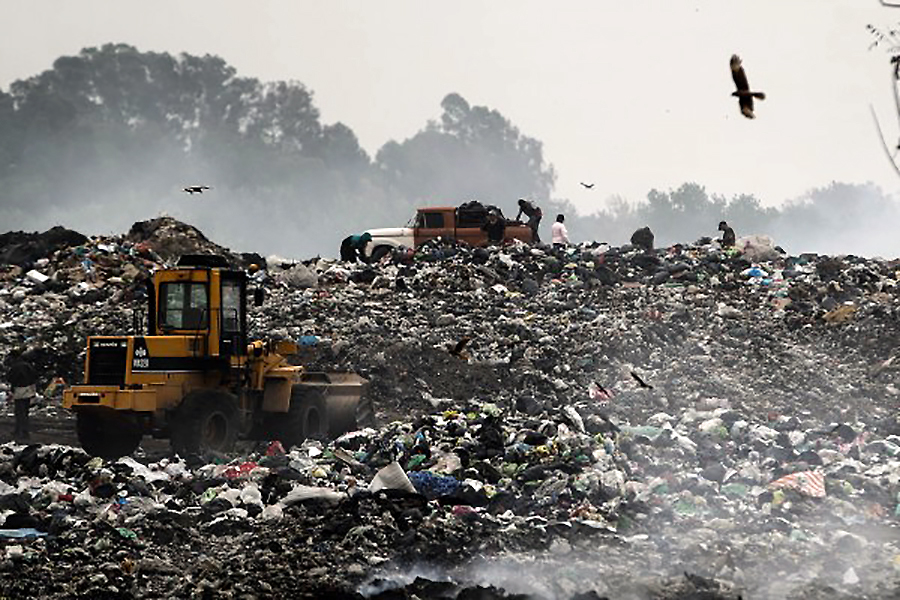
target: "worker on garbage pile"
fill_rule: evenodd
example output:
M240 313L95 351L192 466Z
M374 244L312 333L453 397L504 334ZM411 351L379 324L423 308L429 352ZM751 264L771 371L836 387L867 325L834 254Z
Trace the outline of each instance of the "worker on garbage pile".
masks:
M641 248L648 252L652 251L654 247L654 235L648 226L646 226L635 231L630 238L631 244Z
M718 230L723 232L722 238L719 241L723 248L734 247L736 239L734 230L723 220L718 224Z
M487 220L482 226L481 229L487 233L488 241L490 245L498 245L502 243L504 239L506 226L505 219L501 219L496 211L493 210L488 213Z
M29 414L31 401L35 396L35 386L37 379L37 374L32 363L33 355L30 351L19 350L11 353L7 378L13 390L15 423L14 438L18 440L30 440Z
M520 220L522 214L524 213L528 218L527 224L533 231L533 243L540 243L540 238L538 230L540 222L542 218L542 210L531 202L523 198L518 199L519 211L515 220Z
M565 218L563 214L558 214L555 221L551 227L552 242L554 249L561 249L570 243L568 236L567 229L564 224Z
M372 240L371 234L366 232L358 235L352 235L347 237L343 240L340 248L341 260L345 262L355 262L360 259L363 262L368 262L365 252L366 245Z

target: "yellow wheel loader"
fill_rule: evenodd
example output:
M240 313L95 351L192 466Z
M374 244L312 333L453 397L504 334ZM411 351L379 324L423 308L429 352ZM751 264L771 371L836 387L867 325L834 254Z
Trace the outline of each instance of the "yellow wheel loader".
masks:
M170 439L173 450L183 456L207 450L229 452L237 439L278 439L287 447L308 438L333 437L355 428L357 404L367 380L353 373L306 372L302 366L291 365L288 358L299 350L294 341L248 341L248 277L244 271L230 268L224 257L211 255L183 255L176 267L159 270L148 280L146 335L88 337L85 364L85 382L64 391L63 406L76 412L78 441L89 454L113 459L134 452L144 435ZM262 289L257 289L253 301L262 304Z

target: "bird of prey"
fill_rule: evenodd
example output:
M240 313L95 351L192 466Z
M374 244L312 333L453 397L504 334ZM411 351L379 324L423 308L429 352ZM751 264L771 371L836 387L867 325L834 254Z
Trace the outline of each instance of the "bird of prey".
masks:
M588 391L589 395L592 399L607 400L612 398L612 393L604 388L603 386L596 382L592 382L588 387Z
M754 98L761 100L765 100L765 94L762 92L756 92L750 91L748 80L742 65L742 61L737 55L733 55L730 60L730 65L734 82L736 86L737 90L731 94L739 99L739 106L742 114L749 119L755 118L754 111Z
M653 386L644 382L636 372L630 371L632 378L638 383L640 387L648 389L653 389Z
M464 350L467 345L471 339L470 337L462 337L453 348L449 351L451 355L463 358L466 357Z
M193 186L188 186L183 188L183 191L192 195L195 193L203 193L203 189L204 190L212 189L208 186L202 185L197 185Z
M586 189L591 189L594 187L594 183L590 183L590 184L582 182L579 183Z

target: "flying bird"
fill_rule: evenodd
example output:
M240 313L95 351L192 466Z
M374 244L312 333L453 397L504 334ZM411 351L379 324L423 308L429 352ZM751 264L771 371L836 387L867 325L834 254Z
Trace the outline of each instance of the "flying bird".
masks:
M731 94L739 99L739 106L742 114L749 119L755 118L754 111L754 98L761 100L765 100L765 94L762 92L751 92L747 77L743 68L741 59L736 55L732 55L730 61L730 65L734 82L736 86L737 90Z
M207 190L212 189L208 186L202 185L198 185L194 186L188 186L183 188L183 191L192 195L195 193L203 193L203 190Z
M612 393L606 389L600 384L596 382L592 382L588 387L588 392L590 397L595 400L607 400L612 398Z
M632 378L638 383L640 387L648 389L653 389L653 386L643 381L638 374L633 371L630 371Z
M591 189L594 187L594 183L590 183L590 184L582 182L579 183L586 189Z
M467 346L471 339L470 337L464 337L460 339L450 351L449 350L450 354L458 357L465 358L464 350L466 346Z

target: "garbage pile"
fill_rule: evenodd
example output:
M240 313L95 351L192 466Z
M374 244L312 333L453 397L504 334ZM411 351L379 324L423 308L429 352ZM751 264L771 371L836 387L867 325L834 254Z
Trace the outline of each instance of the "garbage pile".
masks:
M138 302L144 293L143 282L151 271L165 264L173 266L181 254L217 253L228 257L237 265L264 261L259 255L237 255L211 242L199 231L170 217L161 217L149 221L135 223L126 236L87 236L59 227L37 234L14 232L0 235L0 349L0 364L4 364L9 351L17 347L32 348L39 354L43 369L42 386L49 385L58 377L68 382L78 382L82 376L86 335L110 335L136 331L135 316L143 310Z
M0 445L0 572L0 596L26 595L38 588L45 597L122 597L548 598L889 598L900 590L900 437L897 341L899 263L848 256L784 255L759 236L726 251L710 240L654 251L589 243L562 251L524 245L478 250L439 242L391 256L374 265L349 265L326 259L270 265L253 279L267 290L267 303L250 314L255 336L301 340L297 361L316 369L348 369L368 377L376 424L325 443L311 440L289 449L274 441L189 463L145 443L135 456L108 463L67 444ZM132 239L91 240L99 268L90 301L71 292L72 247L35 260L35 269L52 279L41 283L7 266L0 288L0 325L14 343L67 348L71 358L43 364L45 377L78 377L65 364L79 358L87 334L130 331L125 264L149 270L167 259L135 253Z

